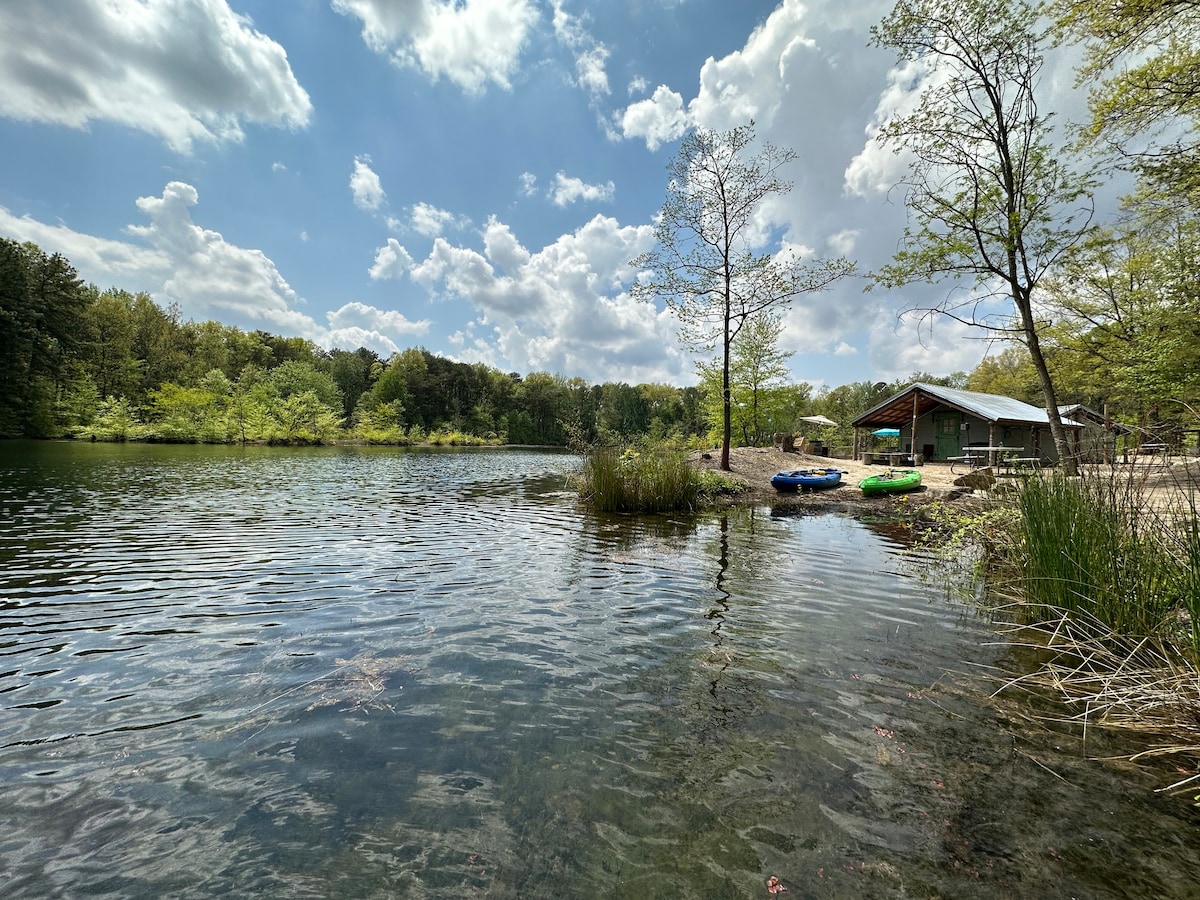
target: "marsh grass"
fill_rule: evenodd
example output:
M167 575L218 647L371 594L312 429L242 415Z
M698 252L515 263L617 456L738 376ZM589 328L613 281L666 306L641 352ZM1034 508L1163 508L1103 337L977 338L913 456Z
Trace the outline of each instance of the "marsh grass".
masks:
M701 493L700 476L688 463L682 452L664 448L639 450L602 447L590 451L586 456L579 478L580 498L601 512L640 512L651 513L695 509Z
M1028 479L1019 495L1019 533L1023 573L1023 594L1035 619L1050 610L1086 613L1121 633L1142 635L1160 633L1176 609L1189 607L1182 559L1170 550L1168 540L1172 523L1147 501L1144 486L1136 476L1115 470L1072 478L1057 472Z
M1148 748L1128 758L1134 761L1171 756L1181 777L1164 790L1190 791L1200 785L1200 507L1193 482L1180 480L1150 491L1146 474L1116 468L1071 478L1056 472L1028 479L1019 494L1015 540L1009 544L1016 579L1007 586L1014 602L999 611L1016 619L1010 642L1048 654L1038 669L1010 680L1003 689L1035 685L1059 694L1070 712L1068 719L1089 726L1117 728L1141 733Z
M588 450L576 479L580 499L598 511L653 513L695 510L717 495L736 492L742 486L715 473L699 471L688 462L685 449L670 443L642 444L634 448L599 447Z

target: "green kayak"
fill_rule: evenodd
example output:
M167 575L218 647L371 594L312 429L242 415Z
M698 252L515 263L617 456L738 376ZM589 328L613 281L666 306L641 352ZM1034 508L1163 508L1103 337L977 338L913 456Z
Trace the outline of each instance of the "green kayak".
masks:
M921 473L915 469L890 469L882 473L864 478L858 485L865 495L869 495L910 491L921 486Z

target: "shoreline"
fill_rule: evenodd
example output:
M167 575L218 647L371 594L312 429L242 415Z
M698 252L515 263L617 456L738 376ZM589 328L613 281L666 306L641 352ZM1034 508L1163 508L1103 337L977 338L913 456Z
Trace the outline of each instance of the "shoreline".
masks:
M864 495L857 485L859 480L886 471L888 466L864 464L860 461L821 457L769 448L737 447L730 450L730 472L720 471L720 448L690 452L688 459L690 464L701 470L714 471L746 486L746 490L719 502L730 505L759 504L783 509L835 510L853 513L880 512L903 509L908 517L913 510L938 501L955 502L973 495L972 488L954 483L965 476L951 473L949 463L931 461L915 468L922 474L922 485L916 490L894 494ZM843 471L842 484L828 489L809 491L779 492L770 484L770 478L778 472L802 468L817 468L834 465Z
M770 448L736 447L730 450L731 472L720 472L720 448L690 452L688 462L698 469L718 472L746 486L747 490L719 501L729 505L753 503L775 507L817 510L844 509L851 512L877 513L894 508L905 510L904 518L927 505L938 502L990 502L1009 495L1017 488L1018 478L997 478L994 483L999 490L988 490L988 478L979 479L982 473L952 473L950 462L932 460L915 468L922 474L922 486L916 490L902 493L865 496L857 486L858 480L887 470L886 466L865 464L861 461L815 456ZM1185 457L1151 466L1125 463L1094 467L1096 472L1111 472L1118 476L1135 480L1152 505L1161 509L1182 508L1188 511L1187 495L1200 491L1200 458ZM844 471L842 483L835 488L804 492L778 492L770 484L770 477L779 471L836 466Z

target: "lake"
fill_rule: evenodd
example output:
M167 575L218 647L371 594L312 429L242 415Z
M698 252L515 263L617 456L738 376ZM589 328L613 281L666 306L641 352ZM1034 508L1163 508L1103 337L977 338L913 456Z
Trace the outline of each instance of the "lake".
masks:
M788 515L763 507L694 516L601 518L580 508L566 487L576 456L527 450L295 449L0 442L0 862L6 898L405 897L760 898L775 875L794 898L941 897L1052 898L1196 897L1200 815L1185 799L1154 792L1174 778L1166 762L1151 770L1093 759L1138 750L1117 736L1030 724L1029 714L1055 711L1035 698L991 698L997 671L1018 672L1030 662L995 640L970 575L907 551L900 531L836 515Z

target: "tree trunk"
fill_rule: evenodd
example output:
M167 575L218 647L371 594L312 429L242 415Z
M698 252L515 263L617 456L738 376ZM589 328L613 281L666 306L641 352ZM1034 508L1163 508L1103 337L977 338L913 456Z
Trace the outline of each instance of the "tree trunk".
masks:
M723 408L723 436L720 469L724 471L730 471L731 417L731 352L732 336L731 332L732 318L732 285L727 258L725 270L724 281L723 371L722 380Z
M731 342L728 336L728 318L727 318L724 344L722 384L723 420L723 432L720 469L724 471L730 471L731 417L730 355L730 346Z
M1058 408L1056 391L1042 351L1030 304L1027 297L1014 296L1020 314L1027 347L1041 386L1050 429L1059 462L1066 474L1073 476L1078 474L1077 460L1067 440Z

